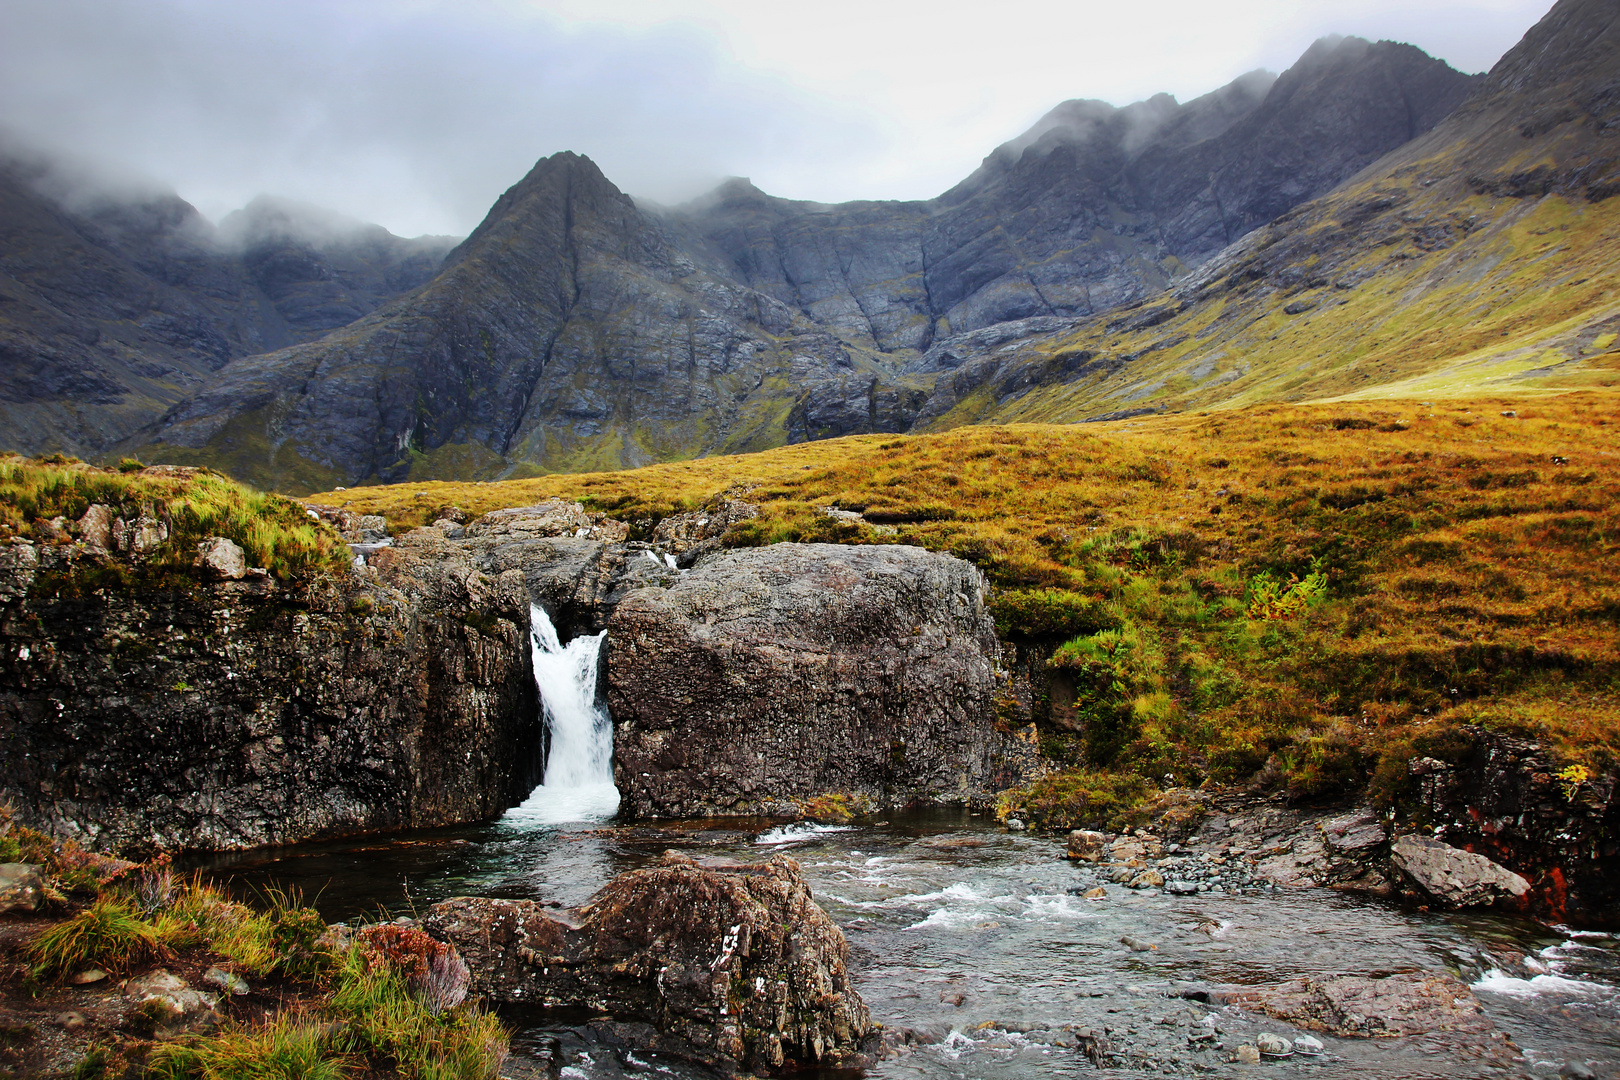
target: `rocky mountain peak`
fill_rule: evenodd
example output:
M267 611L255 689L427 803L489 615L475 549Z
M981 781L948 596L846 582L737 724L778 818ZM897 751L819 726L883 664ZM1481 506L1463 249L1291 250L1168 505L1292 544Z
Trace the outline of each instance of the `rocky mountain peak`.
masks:
M1610 0L1560 0L1490 71L1482 95L1506 93L1570 93L1591 107L1590 114L1612 116L1620 103L1620 7Z

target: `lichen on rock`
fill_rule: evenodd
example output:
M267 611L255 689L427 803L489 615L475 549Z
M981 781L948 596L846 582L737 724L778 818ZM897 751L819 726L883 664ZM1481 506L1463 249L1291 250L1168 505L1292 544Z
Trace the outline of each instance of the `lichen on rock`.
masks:
M725 1070L765 1071L862 1064L861 1044L874 1029L867 1007L850 982L847 943L841 931L814 901L798 863L782 855L758 865L699 864L687 856L670 854L655 866L619 875L580 908L551 910L533 901L462 897L434 905L423 924L429 932L454 944L473 971L473 991L495 1001L587 1008L653 1026L658 1047Z

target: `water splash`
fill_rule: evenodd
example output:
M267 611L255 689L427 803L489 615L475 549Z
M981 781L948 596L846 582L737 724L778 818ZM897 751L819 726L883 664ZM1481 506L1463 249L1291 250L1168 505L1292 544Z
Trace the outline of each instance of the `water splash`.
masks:
M612 778L612 720L597 696L599 654L607 632L577 637L563 646L544 608L531 604L531 649L534 674L551 742L543 781L524 802L505 815L508 822L543 824L606 819L615 813L621 799Z

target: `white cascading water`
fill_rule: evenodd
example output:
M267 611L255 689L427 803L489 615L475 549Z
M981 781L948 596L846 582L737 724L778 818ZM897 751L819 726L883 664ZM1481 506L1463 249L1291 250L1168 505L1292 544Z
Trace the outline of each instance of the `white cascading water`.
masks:
M543 824L606 819L615 813L621 799L612 777L612 721L605 707L597 698L597 678L600 649L607 633L578 637L563 646L546 612L539 605L531 605L531 649L534 674L551 742L542 784L506 816L509 821Z

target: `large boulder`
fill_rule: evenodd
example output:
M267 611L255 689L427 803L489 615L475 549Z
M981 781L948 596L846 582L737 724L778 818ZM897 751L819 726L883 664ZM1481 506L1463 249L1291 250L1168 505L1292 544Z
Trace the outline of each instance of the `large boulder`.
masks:
M728 552L683 575L668 588L632 591L615 607L609 625L605 682L615 726L615 778L623 796L622 811L641 818L791 813L805 800L828 794L858 795L888 803L964 800L975 792L991 769L997 641L986 607L986 585L974 566L952 557L909 547L782 544Z
M623 1020L650 1025L648 1048L676 1052L729 1073L860 1064L860 1044L873 1029L867 1007L848 981L848 945L841 931L813 900L798 863L780 855L763 864L702 867L686 856L668 855L659 865L619 875L582 907L569 910L548 909L533 901L462 897L435 904L424 923L427 931L455 945L473 972L472 991L494 1001L598 1010L616 1018L620 1035L635 1030Z
M1518 899L1529 891L1530 883L1522 876L1501 866L1485 856L1458 849L1427 836L1411 834L1398 837L1392 848L1391 861L1430 897L1449 906L1461 907L1487 905L1505 898Z

